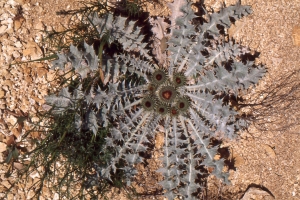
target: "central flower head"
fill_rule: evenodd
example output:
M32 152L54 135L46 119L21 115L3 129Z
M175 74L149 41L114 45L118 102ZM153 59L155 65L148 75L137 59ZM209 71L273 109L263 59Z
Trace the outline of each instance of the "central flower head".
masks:
M165 91L162 93L162 97L167 100L169 100L172 96L172 91Z
M176 72L172 75L168 75L164 69L156 69L149 77L149 82L146 88L147 91L145 96L143 98L141 103L144 109L144 110L158 113L163 116L168 115L172 117L176 117L179 115L186 114L190 106L189 98L179 93L184 91L184 87L187 83L187 79L183 73Z
M168 103L169 104L173 102L177 95L177 93L176 88L170 85L164 85L159 87L157 93L158 93L157 97L158 96L160 101L164 103Z

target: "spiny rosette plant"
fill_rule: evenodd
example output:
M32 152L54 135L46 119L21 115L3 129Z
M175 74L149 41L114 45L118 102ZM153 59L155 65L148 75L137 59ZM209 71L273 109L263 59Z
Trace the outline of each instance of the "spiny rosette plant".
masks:
M158 170L165 177L161 183L166 197L173 199L177 196L181 196L186 199L194 199L201 188L200 178L204 171L199 170L199 166L205 166L213 169L212 174L229 184L228 173L223 171L224 159L214 160L220 146L214 146L211 141L212 137L229 138L235 138L239 129L246 126L246 122L238 117L238 113L224 100L230 96L237 96L241 90L245 90L259 81L266 72L265 66L255 65L253 61L248 60L249 50L237 44L225 37L223 30L229 27L232 22L251 13L250 6L242 6L239 2L235 5L223 8L219 12L210 14L205 9L205 16L196 16L191 7L191 3L184 0L175 0L170 4L171 14L170 34L166 34L168 48L166 59L167 66L158 64L157 58L149 53L148 45L135 22L124 17L108 14L101 17L95 12L89 16L91 25L97 28L100 40L105 38L108 44L116 43L123 48L112 56L107 50L98 52L99 58L93 48L85 42L82 48L71 46L68 53L58 53L58 59L53 62L53 68L65 69L65 65L71 66L80 84L75 89L71 89L67 86L61 89L59 95L50 95L47 99L48 104L53 105L55 113L62 113L69 109L76 108L78 103L86 103L86 109L78 111L74 119L77 129L90 129L96 134L99 128L111 126L105 145L113 154L108 164L104 167L95 163L95 175L93 180L102 179L110 179L112 174L120 170L127 176L129 184L131 178L136 174L135 165L143 161L142 154L148 151L150 144L154 142L155 132L162 126L164 130L164 148L163 167ZM88 78L94 80L92 85L86 86L82 81Z

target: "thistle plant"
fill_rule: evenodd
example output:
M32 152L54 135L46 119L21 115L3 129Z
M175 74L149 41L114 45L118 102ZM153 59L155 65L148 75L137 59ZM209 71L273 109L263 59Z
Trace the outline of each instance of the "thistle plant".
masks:
M89 130L93 132L95 136L100 128L109 127L109 131L105 139L105 143L100 155L105 151L113 152L111 158L105 165L94 162L95 173L92 179L94 184L103 179L110 180L113 174L122 171L127 178L128 185L136 172L135 165L143 161L143 153L149 150L150 144L154 142L155 133L161 125L164 130L164 155L162 159L163 167L158 170L164 176L164 180L160 183L163 188L165 196L169 199L173 199L177 196L181 196L186 199L194 199L201 188L200 177L204 172L199 170L199 166L205 166L213 169L211 173L228 184L228 172L224 171L224 159L215 160L219 147L212 144L211 139L216 137L221 139L236 138L238 129L244 128L247 124L230 105L227 100L231 96L237 97L240 91L245 90L259 81L266 72L264 66L256 65L248 57L249 53L248 49L225 37L223 30L227 28L236 20L251 13L250 6L242 6L239 2L235 5L224 8L219 12L210 14L203 8L206 16L196 16L191 7L191 3L185 0L175 0L169 5L172 13L170 20L170 33L166 34L167 42L167 48L166 65L160 65L157 58L149 53L149 43L141 33L141 27L136 26L136 22L130 21L124 17L108 14L100 16L95 12L89 15L91 25L97 29L99 40L105 40L107 44L116 43L120 49L112 53L110 49L96 48L85 42L80 46L71 45L68 53L57 53L58 59L53 62L53 68L60 70L65 70L66 65L70 66L75 79L79 81L75 88L67 86L63 87L58 95L54 94L47 97L47 103L53 106L53 113L62 114L69 110L74 110L74 125L78 131ZM92 79L91 84L84 84L85 79ZM78 104L86 105L81 109L76 110Z

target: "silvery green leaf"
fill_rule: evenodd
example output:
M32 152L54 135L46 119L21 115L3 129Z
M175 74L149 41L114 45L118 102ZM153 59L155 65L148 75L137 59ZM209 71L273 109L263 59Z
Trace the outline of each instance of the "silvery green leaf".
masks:
M204 6L200 8L206 16L199 16L194 13L191 2L186 0L174 0L169 6L171 12L170 23L170 33L159 32L153 34L166 40L168 54L165 58L166 62L160 64L160 59L148 53L150 45L136 21L132 21L125 17L108 14L103 14L101 18L97 13L92 13L87 17L92 26L97 29L99 41L107 39L109 45L113 42L117 43L118 49L113 55L103 50L102 55L101 66L98 66L98 58L92 45L84 44L82 49L71 44L68 53L57 53L58 59L52 62L53 66L63 70L67 62L76 73L79 83L77 87L64 87L58 95L51 95L47 97L47 101L58 114L71 109L77 112L74 118L74 123L76 130L87 129L97 134L99 127L105 127L110 129L105 139L105 147L112 152L109 162L105 165L95 169L100 176L110 180L117 171L122 171L126 176L126 180L129 184L131 179L136 173L135 165L144 161L143 154L153 149L158 127L163 127L164 137L162 147L164 154L161 159L162 165L158 171L163 175L164 180L160 182L166 198L173 200L176 196L185 199L196 199L195 194L202 189L198 177L206 173L205 168L200 170L199 164L213 169L212 174L227 183L229 174L224 172L224 159L214 160L220 147L212 142L214 137L231 139L237 137L237 131L248 126L247 121L239 116L239 112L234 110L228 102L230 96L238 96L241 91L255 85L266 73L265 67L254 63L247 58L249 50L227 37L226 30L235 21L252 12L249 6L242 6L239 1L235 6L222 7L220 11L209 13ZM164 100L160 91L166 85L175 88L176 96L174 102L168 102ZM163 84L157 84L152 76L158 69L165 70L167 79ZM188 109L179 111L180 105L177 105L180 97L188 101ZM184 84L180 86L176 85L175 76L184 77ZM150 103L153 107L147 108L143 101L145 97L151 99ZM166 112L162 115L157 108L163 104ZM151 29L163 31L165 27ZM165 24L167 20L157 24Z

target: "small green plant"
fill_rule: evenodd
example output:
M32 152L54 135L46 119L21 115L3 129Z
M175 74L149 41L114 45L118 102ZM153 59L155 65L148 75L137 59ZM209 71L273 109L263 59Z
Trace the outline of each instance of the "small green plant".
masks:
M31 124L32 129L23 136L23 141L29 141L34 148L31 151L19 154L20 150L16 143L9 146L6 163L13 163L12 160L22 162L24 166L23 170L18 171L19 178L6 193L8 194L15 184L16 186L18 181L31 179L30 175L34 173L38 173L38 180L28 189L36 191L32 198L38 199L45 195L42 190L45 187L58 194L60 199L94 199L105 198L107 191L111 190L111 187L120 188L124 187L125 176L122 170L116 170L116 176L112 176L110 180L104 178L99 174L95 177L95 166L106 166L110 161L113 154L105 146L107 135L110 134L110 124L105 127L100 127L95 131L89 127L81 127L79 130L77 125L73 119L80 118L88 122L88 117L85 113L86 109L91 110L96 108L80 100L81 94L77 87L81 86L85 92L89 91L96 85L101 85L101 81L95 77L99 77L99 72L90 77L83 80L77 76L74 70L66 71L59 75L53 81L60 85L57 87L69 86L69 92L77 95L78 102L62 113L56 111L57 107L37 113L39 121ZM47 49L48 53L45 57L34 61L43 61L60 57L56 52L67 48L71 43L75 45L80 46L83 42L98 43L98 50L100 59L104 48L108 43L106 35L99 37L96 27L90 26L91 22L88 17L93 13L99 14L100 16L111 12L115 12L116 8L108 5L107 1L98 1L87 4L83 3L83 7L77 10L61 10L56 14L70 16L69 26L63 31L54 31L46 32L47 36L43 42ZM14 172L12 164L6 174L9 176ZM33 139L29 136L33 134L39 135L38 138ZM123 168L124 164L120 162L117 168Z
M136 16L137 14L137 16L142 12L142 8L143 2L142 2L139 0L133 0L131 1L125 0L120 4L123 5L124 5L126 13L127 13L131 16Z
M39 139L31 140L31 144L35 146L32 150L19 157L17 144L13 144L9 147L8 156L5 162L10 163L11 159L22 161L24 162L24 168L19 173L20 180L26 180L31 179L30 175L34 173L38 173L38 180L34 184L30 186L29 190L34 189L35 193L33 197L38 199L45 195L42 190L45 187L58 194L60 199L96 199L105 198L107 193L111 187L122 188L125 184L125 180L124 173L120 170L109 180L105 179L99 175L95 177L93 172L96 166L106 166L110 161L113 154L109 150L105 148L106 138L109 133L110 126L102 128L98 128L97 132L93 132L89 127L78 129L74 119L78 117L78 113L82 113L82 119L86 118L84 111L87 107L86 103L78 101L76 105L68 110L66 110L62 113L53 112L54 108L38 114L40 121L31 126L35 126L23 136L25 141L29 135L34 134L39 136ZM66 81L74 94L79 83L86 88L91 88L91 79L86 79L83 83L76 79L72 80L61 77L64 84ZM118 163L120 168L124 167L123 163ZM12 172L12 168L7 173L8 177ZM31 158L28 163L27 158Z
M40 198L43 186L45 186L59 194L59 198L76 199L85 199L86 197L95 198L103 197L110 184L116 186L120 184L122 174L120 172L116 177L116 179L109 182L105 180L97 179L97 187L94 187L92 191L89 190L91 182L90 175L95 164L102 165L108 162L111 156L109 152L104 152L103 150L104 139L107 133L107 129L99 129L96 135L87 130L79 132L74 128L74 114L72 111L66 112L62 115L55 115L51 114L48 116L46 115L42 116L50 120L48 125L43 127L48 129L48 131L39 133L45 137L45 138L37 143L37 147L27 155L32 159L28 166L26 173L28 175L37 169L42 168L42 173L40 173L40 178L34 187L38 188L35 193L35 197ZM75 187L80 191L76 192ZM97 152L103 152L101 155Z
M142 11L142 5L145 3L139 0L127 1L127 0L111 4L106 0L98 0L98 1L86 3L87 2L81 2L83 6L79 9L73 10L62 10L57 12L57 15L67 16L70 17L70 20L65 30L61 31L52 30L50 31L45 31L46 35L47 35L43 42L48 49L48 50L52 50L59 51L66 48L69 48L70 44L72 44L76 46L85 41L88 43L93 43L101 41L106 42L99 38L98 32L96 27L92 25L89 16L94 13L98 13L101 17L102 16L108 13L116 13L122 12L129 16L138 16Z

